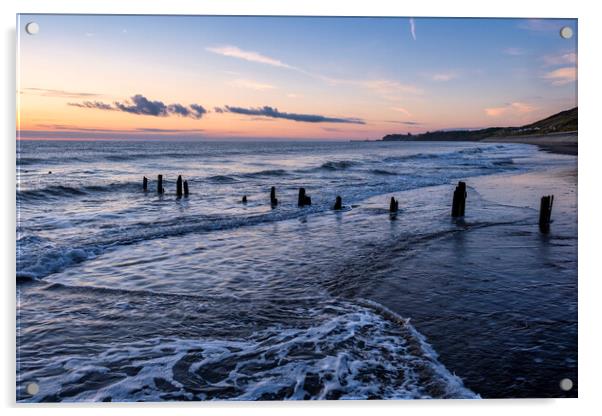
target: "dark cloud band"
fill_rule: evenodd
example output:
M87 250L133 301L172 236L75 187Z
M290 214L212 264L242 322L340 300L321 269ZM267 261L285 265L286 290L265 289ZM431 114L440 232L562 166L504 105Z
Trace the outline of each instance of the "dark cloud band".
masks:
M116 110L110 104L102 103L104 102L94 101L85 101L81 103L68 103L69 106L73 106L76 107L93 109L110 110Z
M173 115L184 117L188 117L196 119L200 119L207 111L204 107L198 104L193 104L186 106L177 103L167 105L161 101L156 101L150 100L140 94L132 96L129 101L123 102L116 101L112 105L107 103L96 101L85 101L81 103L69 103L68 105L76 107L94 109L114 111L120 111L140 115L145 115L159 117L165 117Z
M201 105L197 104L191 104L187 106L177 103L167 105L161 101L152 101L140 94L132 96L130 100L123 102L115 101L113 105L98 101L86 101L79 103L69 103L70 106L84 108L114 111L120 111L132 114L152 116L157 117L167 117L173 115L197 119L201 119L208 111ZM358 118L336 117L330 117L322 115L312 114L305 114L281 112L276 108L268 106L253 108L247 108L225 105L227 106L214 108L214 113L231 113L244 115L265 117L311 123L336 123L365 124L364 120Z
M226 107L214 109L217 112L227 112L245 115L260 116L290 120L301 122L318 123L340 123L365 124L365 122L358 118L345 118L329 117L321 115L291 113L281 112L276 108L266 106L255 108L246 108L231 106L224 106Z

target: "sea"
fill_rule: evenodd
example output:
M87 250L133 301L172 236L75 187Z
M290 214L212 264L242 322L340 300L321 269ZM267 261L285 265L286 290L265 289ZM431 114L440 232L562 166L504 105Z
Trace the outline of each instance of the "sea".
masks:
M269 141L256 142L114 141L17 141L16 301L17 305L16 397L19 402L254 400L478 398L503 397L577 397L577 157L546 153L531 145L464 142L347 142ZM540 196L555 194L550 233L540 233L537 223ZM450 215L453 190L459 180L467 182L466 217L453 220ZM187 181L190 192L186 198L175 195L178 175ZM302 186L311 198L311 206L298 207L298 191ZM573 390L561 391L558 382L565 378L573 379ZM399 212L389 213L390 197L399 200ZM270 187L276 187L277 206L270 204ZM163 175L164 194L157 193L158 174ZM343 209L332 210L337 195L342 198ZM148 177L148 190L143 190L143 176Z

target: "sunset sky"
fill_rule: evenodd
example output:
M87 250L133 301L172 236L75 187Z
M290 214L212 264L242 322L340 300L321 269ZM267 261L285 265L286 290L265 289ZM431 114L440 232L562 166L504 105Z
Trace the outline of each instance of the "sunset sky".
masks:
M398 18L241 17L21 15L18 20L18 136L23 139L236 139L241 138L342 139L380 139L384 134L481 127L522 125L576 106L577 20ZM27 35L25 25L33 20L41 26L38 35ZM569 41L559 36L562 26L570 26L575 34Z

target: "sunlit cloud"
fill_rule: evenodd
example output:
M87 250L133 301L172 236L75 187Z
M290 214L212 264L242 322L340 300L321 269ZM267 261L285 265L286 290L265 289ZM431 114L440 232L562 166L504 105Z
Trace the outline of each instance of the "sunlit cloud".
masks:
M549 19L524 19L526 20L521 20L518 26L522 29L539 32L560 30L562 26L561 22Z
M399 112L409 117L411 117L411 113L406 109L402 107L392 107L391 109L394 111Z
M559 86L574 82L577 80L577 68L573 66L574 67L567 67L559 68L555 70L545 73L542 77L553 85Z
M415 85L402 83L397 81L384 79L368 79L364 80L358 79L348 79L325 77L320 77L326 82L332 85L344 85L362 88L369 90L383 98L394 101L398 101L408 95L419 95L423 93L423 90Z
M267 106L252 108L246 108L227 105L221 108L216 108L216 112L225 113L225 112L244 115L257 116L290 120L299 122L318 123L340 123L365 124L365 122L359 118L345 117L330 117L321 115L292 113L282 112L275 108Z
M491 117L495 117L511 115L523 115L531 112L536 110L537 108L527 103L519 102L511 102L498 107L492 107L483 109L487 115Z
M577 60L577 54L574 52L569 52L567 53L562 53L554 55L546 55L541 58L546 66L556 66L563 65L576 64Z
M442 82L446 82L451 80L455 78L457 78L457 74L452 72L449 72L445 73L441 73L433 74L432 79L433 81Z
M409 19L410 27L410 32L412 37L415 42L416 40L416 30L414 17Z
M224 46L222 47L213 47L207 48L208 51L222 55L249 61L283 68L295 71L309 77L315 78L332 85L345 85L363 88L371 90L382 96L390 98L397 99L399 94L421 94L422 90L415 86L401 83L397 81L384 79L369 79L365 80L359 79L342 78L332 77L310 71L287 64L280 60L257 52L243 50L235 46Z
M279 67L293 69L294 67L274 58L272 58L257 52L243 50L235 46L227 45L228 46L210 47L206 48L207 51L224 56L236 58L252 62L264 64Z
M276 87L272 85L244 79L236 79L228 83L232 86L239 88L243 88L250 89L258 91L274 89Z
M22 88L21 93L37 95L48 97L71 98L87 98L98 97L102 96L102 94L87 92L77 92L54 89L34 88Z

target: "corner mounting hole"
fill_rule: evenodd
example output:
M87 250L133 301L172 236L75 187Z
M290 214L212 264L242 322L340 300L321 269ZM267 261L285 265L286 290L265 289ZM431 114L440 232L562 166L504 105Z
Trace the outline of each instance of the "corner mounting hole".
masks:
M573 387L573 382L572 380L568 378L565 378L560 381L560 388L564 391L570 391Z
M28 383L26 387L26 390L29 395L36 395L39 391L39 386L37 383L33 382L32 383Z
M564 39L568 39L572 38L573 34L573 32L572 28L568 26L565 26L561 28L560 32L560 36Z
M26 24L25 29L27 33L31 35L35 35L39 33L39 25L35 22L30 22Z

